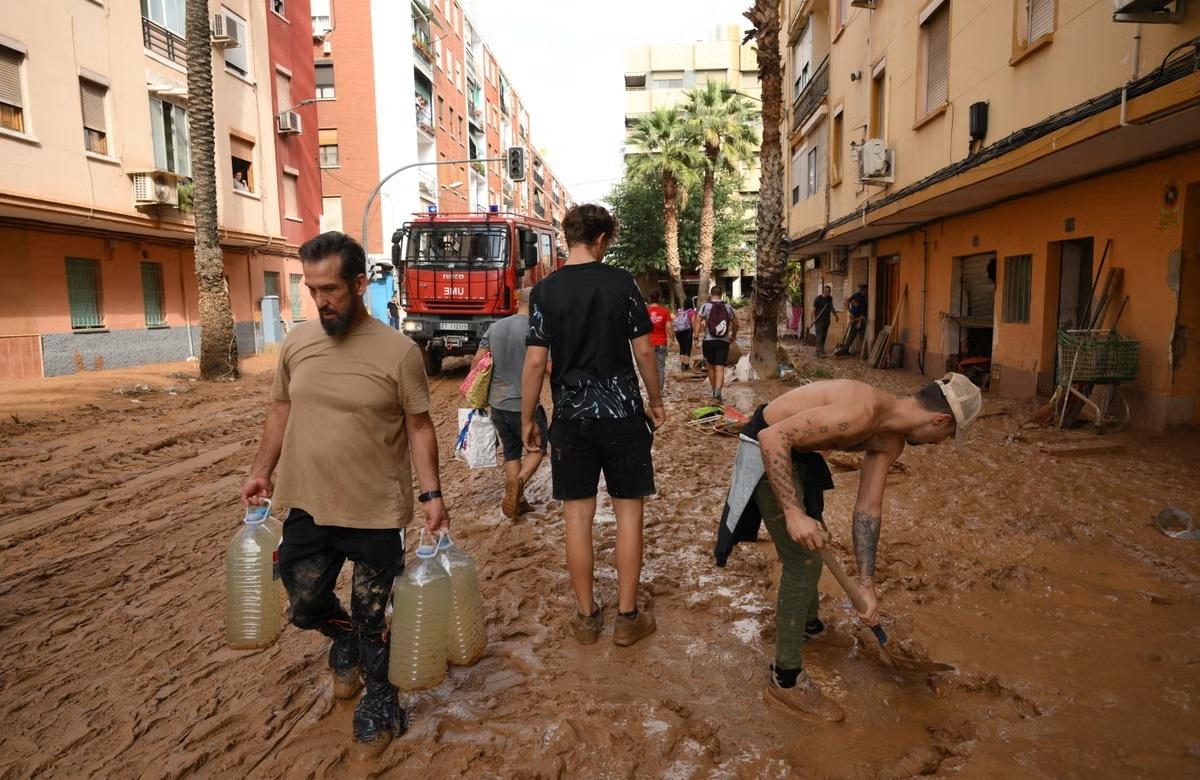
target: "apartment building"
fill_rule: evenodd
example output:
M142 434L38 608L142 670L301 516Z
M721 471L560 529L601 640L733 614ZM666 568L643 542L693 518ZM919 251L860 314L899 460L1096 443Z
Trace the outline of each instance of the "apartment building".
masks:
M550 219L549 205L556 187L562 189L532 141L529 114L495 56L456 0L312 0L312 31L323 187L323 225L359 236L367 198L383 177L412 162L431 163L396 175L381 188L368 220L368 252L378 260L388 255L392 232L416 214L435 208L442 212L484 211L491 207ZM514 145L526 146L530 168L526 182L510 182L502 162L485 163L486 159L501 158Z
M92 0L46 0L34 13L17 2L0 5L0 240L7 249L0 258L0 277L9 293L0 312L0 379L68 374L79 370L186 359L199 349L199 333L190 208L190 160L183 0L144 0L140 3ZM245 355L263 347L262 298L279 295L286 318L313 316L312 303L283 284L301 274L294 243L316 227L315 171L290 137L279 148L272 93L283 73L310 70L274 44L267 17L285 19L285 3L268 0L213 0L213 68L220 233L240 352ZM312 119L300 108L298 123Z
M1112 272L1111 304L1098 324L1140 341L1138 380L1122 389L1132 399L1134 423L1153 428L1200 421L1200 79L1197 69L1200 10L1180 2L1087 2L1072 0L789 0L783 3L785 84L792 102L784 124L789 252L805 269L807 307L821 284L833 285L836 307L861 283L870 287L869 334L894 321L905 366L934 376L969 363L993 392L1021 398L1049 392L1055 385L1058 329L1086 328L1097 317L1087 311L1093 285L1102 289Z
M628 131L638 117L658 109L680 106L687 102L687 91L711 82L724 84L754 100L761 98L756 55L752 44L742 44L743 31L738 24L725 24L716 28L708 40L687 42L666 42L626 47L625 53L625 125ZM745 260L741 267L716 271L730 296L739 297L751 293L754 270L753 233L746 236ZM752 219L756 210L759 185L758 159L754 158L743 165L743 188L741 193L748 216ZM698 279L694 275L684 280L694 286ZM684 258L685 264L695 259Z

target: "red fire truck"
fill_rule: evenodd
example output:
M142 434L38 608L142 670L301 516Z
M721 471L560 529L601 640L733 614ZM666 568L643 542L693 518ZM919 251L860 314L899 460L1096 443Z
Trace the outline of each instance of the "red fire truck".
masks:
M486 329L497 320L518 312L517 290L530 287L558 266L554 229L550 222L519 214L493 211L489 212L418 214L393 235L393 255L400 284L401 304L406 314L401 329L423 348L426 370L431 376L440 372L443 357L474 354Z

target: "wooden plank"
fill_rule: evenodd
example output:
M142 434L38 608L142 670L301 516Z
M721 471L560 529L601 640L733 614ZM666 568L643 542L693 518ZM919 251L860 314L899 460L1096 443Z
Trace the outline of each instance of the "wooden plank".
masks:
M43 378L43 367L40 336L35 334L23 335L0 336L0 380L9 381Z
M1041 452L1054 456L1066 457L1121 452L1126 448L1122 442L1107 440L1074 444L1044 445L1038 446Z

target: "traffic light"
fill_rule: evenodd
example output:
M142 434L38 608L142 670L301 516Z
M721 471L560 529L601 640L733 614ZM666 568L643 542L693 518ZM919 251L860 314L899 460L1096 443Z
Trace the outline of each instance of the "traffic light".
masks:
M515 182L525 181L526 175L525 152L524 147L508 147L507 154L507 164L508 178Z

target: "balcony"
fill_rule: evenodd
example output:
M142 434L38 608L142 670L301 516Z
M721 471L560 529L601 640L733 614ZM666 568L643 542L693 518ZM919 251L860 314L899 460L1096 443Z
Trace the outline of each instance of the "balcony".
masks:
M795 132L815 113L827 96L829 88L828 55L822 61L808 82L803 88L793 104L793 121L790 131Z
M419 64L423 64L428 68L432 68L435 58L428 33L420 28L413 34L412 41L414 51L418 56Z
M426 170L420 170L418 173L418 188L420 197L430 201L436 202L438 185L436 175Z
M543 187L545 183L544 175L541 166L535 166L533 170L533 179L537 186Z
M544 206L539 202L535 202L533 206L533 210L536 215L540 218L544 218L546 213Z
M435 137L435 128L432 107L427 104L422 105L420 101L421 96L418 94L418 101L415 107L415 118L418 130L431 137Z
M186 42L184 38L159 25L144 16L142 20L143 43L145 49L178 64L186 66Z

